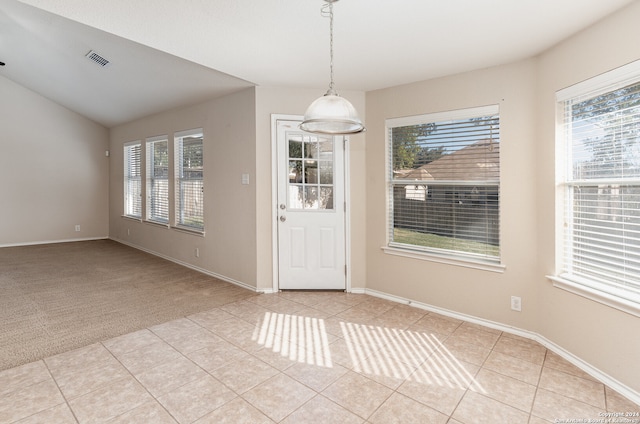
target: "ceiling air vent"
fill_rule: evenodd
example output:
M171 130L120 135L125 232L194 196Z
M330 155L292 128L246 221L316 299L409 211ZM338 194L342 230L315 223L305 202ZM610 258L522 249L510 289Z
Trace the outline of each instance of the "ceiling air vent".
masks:
M110 61L100 55L96 52L92 50L90 52L86 54L86 57L96 63L102 67L106 67L110 62Z

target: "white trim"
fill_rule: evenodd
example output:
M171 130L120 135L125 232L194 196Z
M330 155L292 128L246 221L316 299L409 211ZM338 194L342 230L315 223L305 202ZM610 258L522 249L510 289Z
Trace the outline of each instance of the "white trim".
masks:
M147 142L145 143L152 143L160 141L167 141L167 143L169 139L168 135L164 134L166 135L161 135L157 136L147 137L145 141Z
M142 140L136 140L132 141L126 142L123 143L123 147L127 147L135 145L142 145Z
M278 114L271 114L271 174L272 212L271 216L272 250L272 289L259 289L265 293L275 293L279 292L279 288L278 284L279 278L278 270L279 266L278 257L278 235L277 230L278 208L278 155L277 146L278 142L277 137L278 132L277 121L297 121L302 122L304 116L300 115ZM347 273L345 277L345 291L350 293L351 287L351 259L350 250L351 246L350 239L351 230L350 213L350 168L347 161L350 159L349 150L347 143L349 140L348 136L343 136L344 154L343 158L344 180L344 201L346 202L345 221L345 261L347 268Z
M452 256L438 255L435 253L409 250L396 247L384 246L380 248L387 254L403 257L457 266L498 273L502 273L506 270L506 265L495 263L479 261L463 258L457 258Z
M371 289L365 289L364 294L370 295L414 307L443 315L449 317L465 321L518 335L528 338L525 334L534 334L527 331L519 329L496 322L487 320L469 315L464 314L420 302L414 301L410 299L397 296Z
M272 292L277 293L279 290L279 276L278 247L277 218L278 220L278 166L277 143L277 131L278 133L277 122L280 120L301 120L304 118L299 115L271 114L271 160L272 206L271 228L272 230Z
M202 237L205 237L205 233L206 234L204 229L200 230L198 229L185 226L176 225L174 226L170 226L171 229L184 233Z
M91 241L100 240L105 240L110 238L106 236L104 237L99 237L77 238L71 239L51 240L28 242L22 242L14 243L0 244L0 248L11 247L29 246L36 245L53 244L73 242Z
M572 274L570 270L563 272L567 267L571 267L571 260L574 255L573 249L570 245L574 237L573 228L574 215L571 191L574 187L587 186L594 186L602 184L620 184L629 185L638 184L638 179L614 178L582 179L573 179L572 174L573 152L571 147L573 143L570 123L571 111L567 109L572 103L590 99L628 85L637 83L640 76L640 59L582 81L560 90L556 91L556 204L562 206L556 208L556 229L555 233L556 255L556 275L546 275L555 287L635 316L640 318L640 294L591 279Z
M114 241L153 255L177 264L202 273L218 279L238 286L257 293L257 288L237 280L210 271L182 261L143 247L119 239L109 238Z
M274 289L272 288L259 288L255 289L257 293L266 294L273 294L278 293L278 291L274 291Z
M387 186L386 195L386 245L381 248L385 253L398 256L494 272L503 273L506 267L501 261L501 256L494 259L490 257L477 258L455 250L438 252L427 249L423 250L418 246L392 242L394 227L393 222L393 189L399 185L415 185L419 183L413 180L394 179L392 169L392 143L390 129L400 127L458 120L479 117L499 115L500 111L500 104L491 104L482 106L431 113L419 115L394 118L386 118L385 123L385 152L386 174L385 181ZM442 186L449 185L457 185L474 186L479 184L495 186L500 189L501 179L494 181L476 181L472 182L464 181L428 180L428 185ZM502 207L498 207L499 219L501 219L503 214ZM503 235L500 233L500 243Z
M392 184L395 185L418 185L441 186L447 186L454 185L471 187L478 186L499 186L499 180L475 180L469 181L447 180L435 180L397 179L393 179Z
M122 218L134 221L141 223L143 222L142 218L141 217L137 217L129 215L124 215L125 214L121 215L121 219Z
M343 158L344 180L345 221L345 263L346 267L345 284L345 291L351 293L352 272L351 261L351 237L349 236L351 233L351 222L350 217L351 213L350 190L350 145L348 144L351 139L347 136L343 136Z
M640 405L640 393L629 387L566 350L560 346L537 333L530 331L521 329L481 318L459 313L431 305L392 295L382 292L370 289L365 289L363 293L369 295L404 304L464 321L491 328L538 342L545 347L577 367L602 383L608 386L633 402Z
M169 197L169 202L168 206L169 210L169 223L172 229L188 233L204 236L206 224L206 208L203 204L202 215L203 223L201 228L187 226L178 222L181 213L179 205L181 196L179 188L181 181L199 181L199 179L184 178L180 177L183 165L181 161L184 151L183 139L187 137L201 137L200 143L202 147L203 163L205 158L206 146L203 127L174 132L170 145L168 139L169 163L169 173L168 177ZM206 187L205 180L205 172L203 167L202 185ZM203 190L203 200L207 197Z
M143 222L142 223L151 225L152 226L160 227L161 228L169 229L172 227L167 223L145 219L141 221Z
M553 283L553 286L594 301L619 310L640 318L640 297L629 292L623 292L620 290L616 293L610 293L588 285L576 282L558 276L549 275L545 276ZM625 299L630 296L633 300ZM610 288L612 292L616 290L614 288Z
M589 95L595 95L599 91L609 90L612 85L627 85L623 83L636 81L640 72L640 60L635 61L577 83L556 92L556 102L563 102L575 97Z
M476 107L424 114L420 115L392 118L385 119L386 132L388 132L388 128L423 124L426 122L432 122L445 121L468 118L478 117L499 114L499 104L493 104L491 105Z
M136 140L123 143L123 170L122 174L123 178L122 182L123 217L142 220L146 206L146 200L144 194L146 190L146 177L143 178L146 172L146 143L143 143L142 140ZM127 210L129 209L134 210L133 205L129 205L127 200L131 197L128 190L130 181L134 181L139 178L140 182L140 216L128 215ZM132 149L137 146L139 147L139 177L132 177L130 174L130 165L134 162L130 161Z
M202 136L204 139L204 132L203 128L193 128L195 129L184 130L176 132L175 132L173 136L174 140L177 138L180 138L194 136Z

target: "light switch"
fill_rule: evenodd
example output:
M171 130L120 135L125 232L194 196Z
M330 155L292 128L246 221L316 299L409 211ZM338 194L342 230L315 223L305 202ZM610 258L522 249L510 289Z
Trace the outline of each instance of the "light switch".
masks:
M242 174L242 185L249 185L249 174Z

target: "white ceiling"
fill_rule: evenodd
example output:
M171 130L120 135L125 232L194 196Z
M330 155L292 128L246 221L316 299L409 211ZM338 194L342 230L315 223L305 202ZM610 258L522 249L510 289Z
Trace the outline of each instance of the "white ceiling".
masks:
M251 84L208 68L107 33L13 1L0 0L0 61L7 63L0 70L0 74L40 94L105 126L109 127L158 112L203 101L247 87ZM91 49L112 62L104 68L84 57Z
M0 74L106 126L112 126L153 113L219 96L251 85L282 86L318 88L320 96L327 87L329 76L329 21L320 16L321 0L58 0L0 0L0 60L7 63ZM501 64L537 55L555 44L635 0L390 0L342 0L334 4L334 30L335 80L337 89L368 91ZM113 63L102 70L83 56L92 48Z

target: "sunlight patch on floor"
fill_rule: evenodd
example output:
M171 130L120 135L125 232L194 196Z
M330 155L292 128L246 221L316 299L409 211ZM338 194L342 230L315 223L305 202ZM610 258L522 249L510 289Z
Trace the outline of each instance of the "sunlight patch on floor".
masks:
M445 386L462 389L469 389L482 393L486 392L470 372L442 342L436 334L387 327L359 324L342 321L340 325L344 342L354 371L373 376L412 381L422 384ZM262 322L256 327L254 339L259 344L292 361L328 368L333 367L331 347L324 320L310 317L288 314L265 312Z
M286 314L266 312L258 333L256 337L258 343L291 360L324 367L332 367L331 355L324 320L316 318Z
M373 375L413 381L424 384L454 387L465 389L469 388L475 391L484 393L485 391L466 368L442 343L434 334L378 326L364 325L345 322L341 323L344 338L347 343L355 371Z

